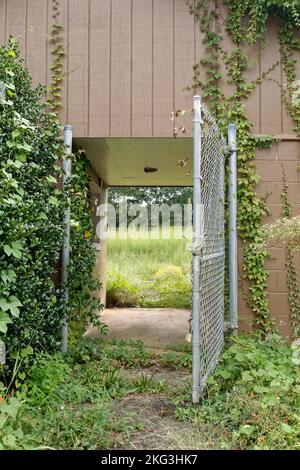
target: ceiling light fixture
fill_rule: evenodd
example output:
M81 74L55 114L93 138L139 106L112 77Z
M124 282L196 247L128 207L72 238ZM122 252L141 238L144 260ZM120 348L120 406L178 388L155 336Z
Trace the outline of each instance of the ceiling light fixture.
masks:
M145 168L144 166L144 172L147 173L153 173L158 171L158 169L156 168L146 166Z

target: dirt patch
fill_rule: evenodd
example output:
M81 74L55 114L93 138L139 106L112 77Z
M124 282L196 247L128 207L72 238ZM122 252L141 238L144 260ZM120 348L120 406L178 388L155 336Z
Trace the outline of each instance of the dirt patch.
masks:
M161 348L169 344L182 343L185 341L185 337L188 332L190 312L187 310L167 308L117 308L115 309L105 309L101 314L101 319L109 328L109 332L106 338L111 339L125 339L140 340L144 342L146 346ZM86 334L91 337L99 337L99 332L97 328L89 328Z
M185 370L171 370L162 368L157 365L148 368L134 369L122 369L121 374L128 380L133 382L145 377L157 382L164 381L167 390L159 394L145 393L140 393L130 394L114 405L113 410L113 414L116 419L128 417L134 425L135 429L130 432L130 437L123 439L122 444L118 445L117 449L158 450L173 450L210 449L215 448L214 438L204 424L200 428L188 421L182 422L177 420L175 415L176 407L172 400L170 391L184 390L191 380L191 373Z
M161 363L160 357L167 353L175 353L166 346L170 342L166 340L165 346L160 344L160 348L150 348L153 359L148 367L131 368L125 366L120 370L120 374L133 385L132 390L128 395L114 403L111 410L113 418L116 422L121 421L128 423L128 435L123 433L116 435L114 440L116 449L135 449L142 450L209 449L214 448L213 437L210 437L210 431L201 424L201 429L190 421L179 421L176 417L177 406L173 403L174 399L179 400L184 407L186 395L191 396L188 387L191 383L191 371L183 368L174 370ZM178 356L187 354L182 352L176 352ZM145 385L145 391L141 390Z
M173 450L178 449L182 450L195 449L212 449L213 445L208 438L208 436L203 434L200 430L193 427L192 423L187 422L183 423L178 421L174 416L175 406L168 397L161 395L142 394L144 395L137 395L127 396L115 406L114 411L115 415L123 418L129 415L136 418L136 423L138 423L138 430L133 431L129 439L120 446L119 449L156 450Z

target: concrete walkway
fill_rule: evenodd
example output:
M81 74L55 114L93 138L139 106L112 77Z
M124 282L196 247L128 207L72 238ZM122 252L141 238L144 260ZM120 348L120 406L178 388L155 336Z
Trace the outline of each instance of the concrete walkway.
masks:
M183 343L189 328L189 323L190 311L181 309L163 308L125 308L117 309L106 309L101 314L101 318L104 323L108 325L109 331L107 338L142 340L146 345L154 347L163 347L170 344ZM99 331L95 328L91 328L87 331L87 335L93 337L99 337Z

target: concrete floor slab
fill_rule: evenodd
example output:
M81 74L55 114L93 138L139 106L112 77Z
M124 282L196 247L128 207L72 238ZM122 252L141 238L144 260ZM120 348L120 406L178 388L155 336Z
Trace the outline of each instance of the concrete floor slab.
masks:
M146 345L154 347L163 347L170 344L181 343L185 342L185 337L189 329L189 323L190 311L181 309L163 308L117 308L115 309L105 309L101 314L101 318L104 323L108 325L109 331L107 338L112 339L125 339L142 340ZM87 331L87 335L91 337L99 337L99 331L95 328L91 328Z

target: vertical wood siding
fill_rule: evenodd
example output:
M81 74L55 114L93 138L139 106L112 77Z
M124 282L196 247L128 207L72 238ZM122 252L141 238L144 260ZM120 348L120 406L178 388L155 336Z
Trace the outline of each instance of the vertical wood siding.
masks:
M112 7L111 30L111 62L110 85L111 89L110 96L110 135L114 137L123 136L131 136L132 120L132 111L131 107L132 101L132 91L131 87L132 71L132 0L112 0Z
M191 108L193 93L185 89L192 82L193 64L206 54L199 29L183 0L60 0L61 21L64 25L64 41L67 53L61 119L73 123L75 136L103 137L107 136L124 137L161 137L173 135L170 121L170 114L173 109ZM23 56L35 83L40 82L49 86L51 75L51 48L47 39L52 23L52 0L0 0L0 38L3 42L11 34L18 38ZM271 133L278 135L292 135L293 123L286 113L282 101L280 85L283 89L285 85L281 66L277 65L245 104L256 134ZM277 32L278 25L273 21L269 26L266 48L251 47L251 66L248 73L248 79L256 79L279 59ZM230 93L230 85L224 84L226 94ZM227 44L230 50L230 40L227 36Z
M28 32L28 0L6 0L5 4L6 12L6 35L5 39L7 40L10 35L15 36L18 40L20 45L20 49L22 54L26 62L27 56L27 49L26 45ZM37 70L34 70L34 73L37 73Z
M35 71L33 78L34 84L41 83L45 84L47 77L47 40L44 35L47 35L47 28L46 28L48 17L48 9L47 0L30 0L27 5L27 10L26 55L26 64L29 69Z
M73 124L76 135L88 135L89 99L89 38L90 34L89 25L89 0L68 0L68 17L69 21L68 42L68 68L67 72L68 88L68 111L67 115L68 121Z
M6 39L6 21L7 7L6 0L0 0L0 40L2 44Z
M132 124L131 133L133 137L152 137L152 103L153 95L152 80L153 60L152 56L153 46L152 42L153 36L153 0L141 0L132 2L132 59L131 80L132 106L131 110L132 118Z
M98 136L101 137L110 135L110 86L111 40L111 19L112 13L110 0L91 0L90 13L90 44L89 65L90 69L89 74L89 118L88 135ZM99 81L103 86L98 86Z

